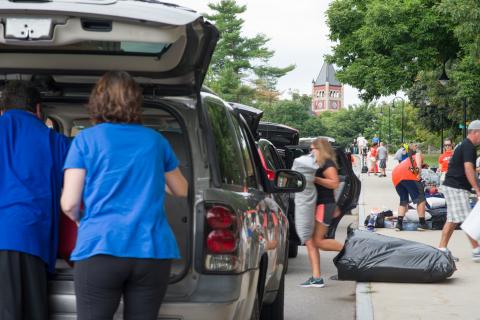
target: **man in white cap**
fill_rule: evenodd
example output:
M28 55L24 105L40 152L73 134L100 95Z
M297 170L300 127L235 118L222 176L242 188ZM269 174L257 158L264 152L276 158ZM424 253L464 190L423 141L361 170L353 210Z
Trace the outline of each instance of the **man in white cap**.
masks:
M446 200L447 206L447 221L443 228L440 242L439 249L443 251L448 251L447 246L453 232L458 224L462 223L471 211L469 199L469 195L472 188L476 193L477 197L480 197L480 190L476 176L476 146L480 145L480 120L474 120L469 124L467 138L459 145L455 149L452 157L450 160L444 183L441 188ZM478 241L467 236L472 246L472 259L476 262L480 262L480 249Z

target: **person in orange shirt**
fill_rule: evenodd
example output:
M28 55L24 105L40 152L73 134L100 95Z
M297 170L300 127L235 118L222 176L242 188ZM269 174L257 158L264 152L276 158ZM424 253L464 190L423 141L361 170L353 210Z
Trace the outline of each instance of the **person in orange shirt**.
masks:
M403 220L408 208L409 198L417 205L417 213L419 217L419 224L416 230L424 230L428 229L425 219L425 212L426 200L423 186L420 181L420 174L423 161L423 157L416 144L409 144L407 152L409 153L409 157L408 157L397 165L392 172L392 181L398 194L400 197L400 203L398 211L398 218L396 228L399 232L403 230Z
M453 154L453 146L452 139L448 138L444 140L444 152L439 156L438 161L439 167L439 171L443 173L446 173L448 169L448 164Z
M377 158L377 151L378 143L374 142L372 145L369 152L370 162L371 163L370 172L373 173L377 174L378 173Z

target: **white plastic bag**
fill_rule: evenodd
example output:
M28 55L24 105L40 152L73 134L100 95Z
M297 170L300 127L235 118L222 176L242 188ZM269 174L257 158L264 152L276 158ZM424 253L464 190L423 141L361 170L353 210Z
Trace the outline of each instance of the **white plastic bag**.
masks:
M430 208L430 209L434 209L441 208L446 206L446 201L444 198L436 197L427 197L426 200Z
M301 173L305 176L306 184L304 191L295 194L295 225L297 233L302 243L311 238L313 234L315 223L314 215L316 207L317 193L314 183L315 173L318 167L312 154L308 154L295 159L293 164L292 169Z
M480 240L480 201L478 201L466 219L462 224L461 227L471 238L476 240Z

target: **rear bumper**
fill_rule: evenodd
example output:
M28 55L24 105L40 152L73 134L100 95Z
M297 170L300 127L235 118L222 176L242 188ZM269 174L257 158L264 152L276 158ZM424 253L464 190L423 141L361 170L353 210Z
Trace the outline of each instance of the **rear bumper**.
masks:
M207 275L200 275L201 280L197 284L195 292L189 297L188 301L183 301L179 297L177 301L169 301L169 295L167 290L167 296L162 305L157 319L182 320L238 320L249 319L252 311L258 280L258 269L254 269L239 275L231 276ZM73 282L69 282L59 283L69 288L58 288L56 293L50 295L50 313L49 320L76 320L75 296L73 293ZM123 305L121 302L114 319L117 320L122 319ZM58 291L66 291L70 292L63 294ZM231 278L229 282L227 278ZM174 297L170 296L170 300Z
M240 300L227 303L166 303L162 305L158 319L167 320L188 320L192 319L201 320L216 320L214 319L223 320L248 319L252 308L247 308L250 304L245 298Z

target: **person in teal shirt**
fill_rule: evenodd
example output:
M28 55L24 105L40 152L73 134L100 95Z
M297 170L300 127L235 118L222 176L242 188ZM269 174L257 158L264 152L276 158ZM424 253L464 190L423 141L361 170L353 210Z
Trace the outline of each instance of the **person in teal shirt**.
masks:
M126 72L109 72L102 76L92 91L88 107L95 126L80 132L73 141L64 165L65 173L64 189L61 201L62 209L73 220L79 223L78 238L70 259L75 262L74 274L78 319L112 319L123 294L124 300L124 320L134 316L139 319L156 319L164 295L168 284L171 261L180 257L175 237L167 221L164 210L164 201L166 185L175 196L187 196L188 183L178 168L178 161L169 143L160 133L141 125L142 94L140 88ZM81 216L79 210L82 200L85 208Z

